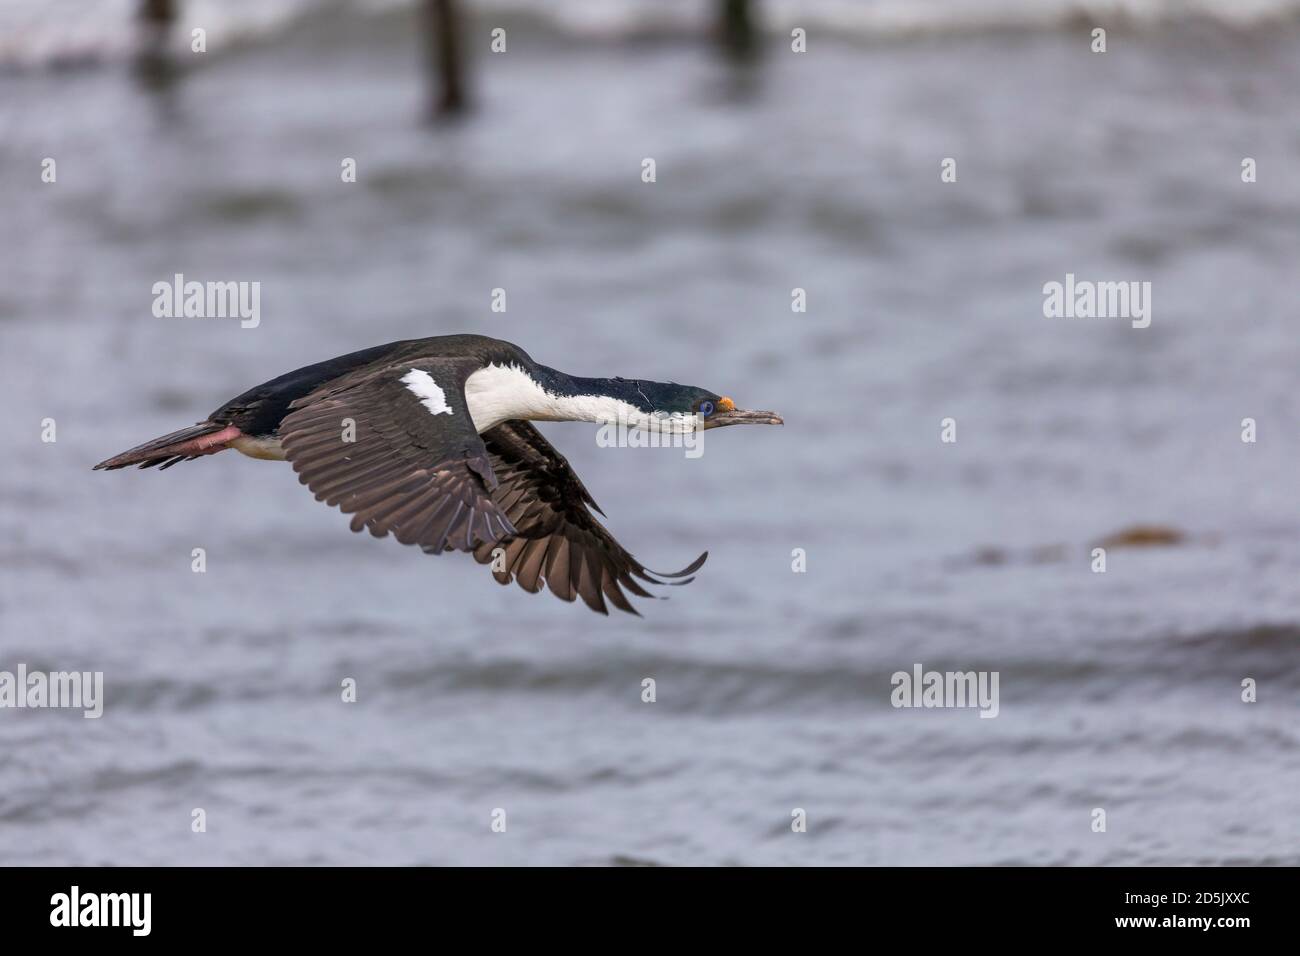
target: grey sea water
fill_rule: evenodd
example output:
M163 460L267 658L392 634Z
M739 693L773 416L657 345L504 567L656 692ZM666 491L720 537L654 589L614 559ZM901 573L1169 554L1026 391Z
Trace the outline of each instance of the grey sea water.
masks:
M18 56L50 32L9 33L0 85L0 332L5 460L0 472L0 669L103 670L105 714L0 709L0 864L1300 864L1300 522L1296 502L1300 289L1300 28L1289 18L1242 26L1195 18L1121 23L1098 56L1080 24L966 22L953 2L952 29L901 36L828 24L800 57L776 38L760 64L738 73L701 42L509 16L509 54L473 58L477 113L461 125L422 127L419 45L408 13L330 10L239 33L163 87L146 86L115 56ZM241 390L297 366L388 340L464 331L500 336L571 374L633 376L692 383L785 415L785 428L712 431L698 460L671 449L599 449L593 425L544 425L606 511L610 530L648 566L671 570L710 550L699 579L630 619L500 587L463 555L435 557L348 531L346 518L313 501L289 468L227 453L165 471L90 473L97 460L196 420ZM153 318L151 285L174 275L261 282L261 323ZM999 672L1000 714L891 708L891 673L924 668ZM1042 287L1065 277L1152 282L1152 322L1044 318ZM1106 574L1091 573L1090 548L1137 524L1172 529L1176 544L1109 549ZM957 183L939 182L942 158L957 159ZM340 182L342 158L357 159L358 182ZM42 158L57 160L57 184L40 182ZM642 158L657 159L657 183L640 182ZM808 832L791 833L791 809L807 810ZM1242 158L1257 160L1258 182L1241 182ZM490 311L492 289L507 289L508 311ZM939 442L942 419L956 420L957 442ZM207 573L191 573L192 549L206 549ZM794 287L807 290L807 313L791 313ZM356 679L357 703L340 702L343 679ZM207 833L191 833L192 809L206 810ZM1241 702L1242 679L1257 681L1258 702ZM1256 420L1258 441L1241 442L1242 419Z

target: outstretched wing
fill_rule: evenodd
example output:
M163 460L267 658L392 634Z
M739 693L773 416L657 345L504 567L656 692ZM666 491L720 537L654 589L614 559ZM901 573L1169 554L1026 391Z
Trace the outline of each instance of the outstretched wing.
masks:
M707 558L707 552L682 571L657 577L686 579L669 582L660 580L632 557L594 516L591 510L601 511L565 459L528 421L511 420L491 428L482 435L498 483L491 496L517 530L516 537L497 543L484 542L475 549L474 556L481 564L493 563L493 576L504 585L517 578L521 587L533 594L540 590L542 580L560 598L569 602L579 595L592 610L608 614L604 597L623 611L638 614L621 588L641 597L653 597L636 579L652 584L685 584Z
M392 532L400 543L418 545L431 554L450 549L470 551L517 533L515 527L491 496L498 483L483 442L475 430L463 396L464 370L454 364L434 360L363 369L343 377L293 403L278 429L282 448L302 482L314 492L316 498L353 515L352 531L367 529L378 538Z

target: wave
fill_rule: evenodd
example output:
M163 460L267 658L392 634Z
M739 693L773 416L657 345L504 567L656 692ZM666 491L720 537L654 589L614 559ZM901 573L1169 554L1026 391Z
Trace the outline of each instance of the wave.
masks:
M702 716L785 713L889 713L893 673L910 671L918 658L872 646L871 626L864 625L857 635L860 653L812 664L625 651L595 660L586 657L473 659L454 655L424 662L372 666L371 689L389 706L405 711L433 709L452 698L484 696L498 700L600 698L639 707L640 680L648 674L672 689L674 714ZM1190 694L1202 700L1217 696L1226 679L1235 686L1240 677L1251 677L1276 696L1300 693L1300 626L1279 624L1148 637L1116 632L1113 636L1101 636L1084 651L1051 646L1061 654L1047 656L1029 640L991 647L973 641L968 655L928 655L920 658L926 671L997 671L1003 705L1057 708L1069 699L1097 704L1141 695L1148 700ZM128 713L178 712L256 706L284 697L286 689L274 674L247 674L236 668L198 681L185 674L139 676L105 667L105 711ZM333 677L319 680L320 700L329 700L339 692ZM33 671L59 669L49 661L19 656ZM1300 736L1275 741L1286 750L1300 745ZM330 672L356 664L339 662Z

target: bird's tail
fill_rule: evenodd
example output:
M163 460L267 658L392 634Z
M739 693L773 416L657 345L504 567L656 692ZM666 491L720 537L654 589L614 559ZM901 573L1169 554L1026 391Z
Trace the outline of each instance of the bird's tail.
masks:
M242 434L236 426L220 423L205 421L160 437L103 461L94 466L94 470L110 470L138 464L141 469L161 464L164 469L183 460L187 460L221 451Z

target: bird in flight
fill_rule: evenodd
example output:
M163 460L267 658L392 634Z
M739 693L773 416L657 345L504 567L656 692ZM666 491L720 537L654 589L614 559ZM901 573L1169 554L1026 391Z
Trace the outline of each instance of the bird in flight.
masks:
M221 406L204 421L153 440L97 464L94 470L172 465L231 448L253 458L288 461L317 499L352 515L351 530L387 536L434 554L454 550L472 553L503 585L515 580L531 594L546 586L565 602L580 597L593 611L608 614L606 599L620 610L637 614L623 589L642 598L653 596L638 584L687 584L708 553L677 573L650 572L626 551L591 512L603 513L565 459L530 422L581 421L679 433L738 424L783 424L775 412L738 410L731 399L700 388L641 380L571 376L533 361L522 349L505 341L477 335L450 335L389 343L304 367L258 385Z

